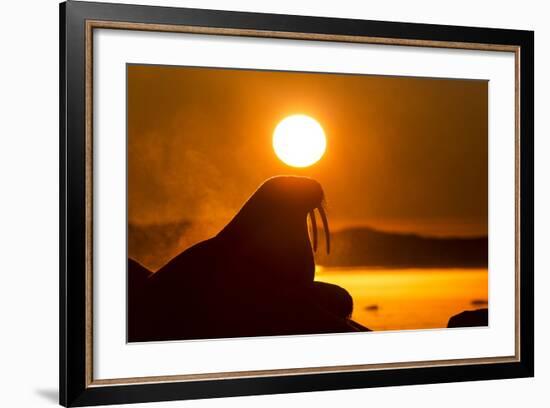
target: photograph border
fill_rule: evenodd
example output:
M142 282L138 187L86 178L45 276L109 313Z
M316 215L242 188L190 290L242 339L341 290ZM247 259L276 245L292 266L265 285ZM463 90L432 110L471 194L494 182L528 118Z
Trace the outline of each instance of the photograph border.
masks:
M526 31L281 15L69 1L60 5L60 404L75 406L326 390L534 376L534 261L534 157L533 127L534 123L534 32ZM93 194L92 164L93 160L93 30L102 28L128 30L187 33L411 46L515 52L515 122L516 288L515 295L516 323L514 356L306 368L97 380L93 378L93 284L92 280Z

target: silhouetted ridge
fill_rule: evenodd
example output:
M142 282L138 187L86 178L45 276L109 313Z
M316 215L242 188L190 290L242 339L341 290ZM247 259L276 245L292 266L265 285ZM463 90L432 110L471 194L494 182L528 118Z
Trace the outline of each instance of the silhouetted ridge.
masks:
M365 227L366 228L351 228L332 233L333 248L329 257L321 252L316 254L317 263L324 266L330 266L355 267L359 266L394 267L487 267L488 261L488 237L470 238L449 238L427 237L411 234L403 234L384 232Z
M191 222L183 220L183 221L143 225L128 223L128 254L130 257L138 260L152 269L156 270L176 254L182 250L179 248L180 240L191 227Z

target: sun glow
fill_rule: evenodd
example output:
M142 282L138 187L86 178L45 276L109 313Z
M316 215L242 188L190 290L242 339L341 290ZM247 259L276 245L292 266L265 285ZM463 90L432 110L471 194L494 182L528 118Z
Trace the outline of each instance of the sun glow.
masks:
M322 127L316 120L306 115L294 115L285 118L278 124L274 131L273 138L273 148L278 158L288 165L295 167L307 167L317 162L324 155L326 148L326 138Z

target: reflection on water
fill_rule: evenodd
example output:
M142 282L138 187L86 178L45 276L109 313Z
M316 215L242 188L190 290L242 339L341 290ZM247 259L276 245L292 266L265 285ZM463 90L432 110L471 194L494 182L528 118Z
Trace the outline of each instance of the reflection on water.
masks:
M354 299L353 319L373 330L390 330L440 328L446 327L450 317L462 311L487 307L486 305L479 305L488 299L488 269L379 269L357 268L325 268L317 267L316 280L335 284L347 289Z

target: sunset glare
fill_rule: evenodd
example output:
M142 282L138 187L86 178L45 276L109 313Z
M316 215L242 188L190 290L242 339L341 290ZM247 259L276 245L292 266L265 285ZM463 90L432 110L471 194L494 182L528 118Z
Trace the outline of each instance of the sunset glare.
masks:
M324 154L326 147L326 138L322 127L316 120L306 115L293 115L282 120L275 129L273 136L273 145L276 155L286 164L295 167L307 167L317 162Z

